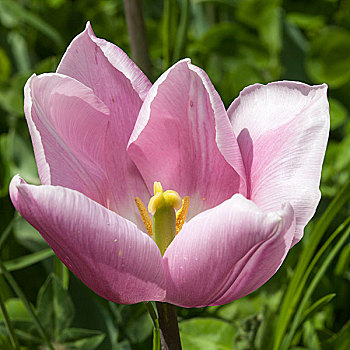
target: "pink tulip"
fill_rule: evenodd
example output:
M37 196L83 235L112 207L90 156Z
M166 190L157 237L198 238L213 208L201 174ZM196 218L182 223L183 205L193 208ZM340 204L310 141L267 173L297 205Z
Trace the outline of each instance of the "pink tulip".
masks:
M329 118L326 85L312 86L297 82L277 82L266 85L256 84L245 89L226 111L218 94L205 72L186 59L169 68L153 85L121 49L106 41L95 37L89 22L85 30L72 41L55 73L31 76L25 87L25 112L33 144L41 186L29 185L17 175L11 182L10 193L13 204L23 217L38 230L66 266L93 291L105 298L118 303L128 304L151 300L162 301L186 307L224 304L247 295L267 281L278 269L291 247L301 239L304 228L314 213L320 198L319 182L329 129ZM177 191L180 196L189 196L190 204L186 222L162 256L154 240L148 235L134 200L138 196L145 204L150 200L154 181L160 181L164 188Z

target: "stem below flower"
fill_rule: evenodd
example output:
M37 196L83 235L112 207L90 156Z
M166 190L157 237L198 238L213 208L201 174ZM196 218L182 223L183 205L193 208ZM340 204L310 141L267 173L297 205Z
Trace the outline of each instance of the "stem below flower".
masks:
M162 350L180 350L182 349L180 340L178 324L176 310L175 306L167 303L157 302L156 303L158 313L159 325L160 332L161 346Z

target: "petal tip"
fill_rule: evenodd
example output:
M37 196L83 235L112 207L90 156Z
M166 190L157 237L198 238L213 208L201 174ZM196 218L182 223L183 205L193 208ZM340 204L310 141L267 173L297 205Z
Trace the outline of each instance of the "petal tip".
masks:
M9 192L11 200L15 206L16 201L17 203L19 189L21 185L26 184L26 182L21 178L19 174L16 174L12 179L9 186Z

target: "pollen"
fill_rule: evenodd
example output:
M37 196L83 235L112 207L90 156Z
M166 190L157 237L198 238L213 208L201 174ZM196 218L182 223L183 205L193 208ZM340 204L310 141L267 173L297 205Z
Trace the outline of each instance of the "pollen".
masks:
M176 234L178 234L181 230L184 224L188 213L190 201L188 196L185 196L182 200L182 204L181 208L177 211L176 216Z
M151 237L153 236L152 223L152 221L145 206L139 197L135 197L135 202L140 213L141 217L141 218L148 233Z

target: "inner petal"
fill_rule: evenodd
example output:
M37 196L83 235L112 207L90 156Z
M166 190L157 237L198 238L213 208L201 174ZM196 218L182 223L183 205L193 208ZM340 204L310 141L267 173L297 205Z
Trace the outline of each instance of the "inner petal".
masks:
M191 205L187 216L191 218L200 212L219 204L239 191L242 183L241 179L234 167L227 162L219 149L219 143L223 144L226 139L225 147L231 150L236 149L240 158L240 152L236 143L223 103L204 72L192 65L187 61L181 61L164 73L152 87L142 107L132 135L129 142L128 153L140 171L148 187L152 186L154 178L158 178L165 187L175 189L181 197L188 195L191 199Z

